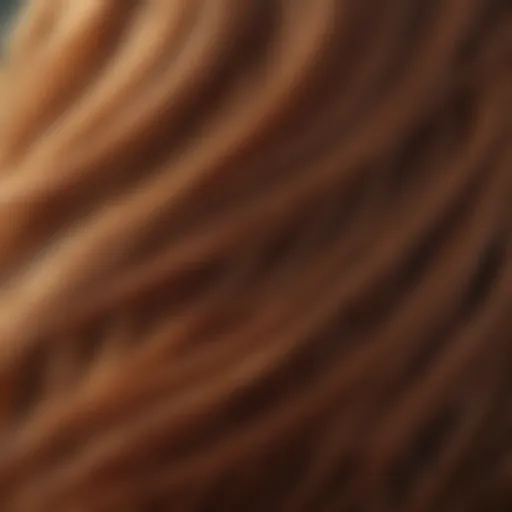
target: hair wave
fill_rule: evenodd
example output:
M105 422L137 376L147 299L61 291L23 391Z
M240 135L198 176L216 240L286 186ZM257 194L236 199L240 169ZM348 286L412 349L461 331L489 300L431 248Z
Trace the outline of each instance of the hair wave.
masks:
M2 77L2 121L0 132L0 508L4 511L297 511L492 512L512 508L512 316L512 3L498 0L363 1L323 0L83 0L30 0L12 34Z

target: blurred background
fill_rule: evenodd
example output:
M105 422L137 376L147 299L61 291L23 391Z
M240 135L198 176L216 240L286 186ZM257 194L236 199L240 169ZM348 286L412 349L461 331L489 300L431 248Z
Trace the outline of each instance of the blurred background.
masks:
M0 22L4 25L6 21L10 19L12 15L15 11L17 6L21 4L22 0L0 0Z

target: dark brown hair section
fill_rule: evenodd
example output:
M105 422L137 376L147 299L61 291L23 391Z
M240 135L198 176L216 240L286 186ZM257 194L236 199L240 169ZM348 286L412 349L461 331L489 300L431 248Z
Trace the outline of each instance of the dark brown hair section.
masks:
M128 0L31 0L12 34L1 81L0 186L0 507L2 512L259 511L300 512L495 512L512 510L512 3L505 0Z

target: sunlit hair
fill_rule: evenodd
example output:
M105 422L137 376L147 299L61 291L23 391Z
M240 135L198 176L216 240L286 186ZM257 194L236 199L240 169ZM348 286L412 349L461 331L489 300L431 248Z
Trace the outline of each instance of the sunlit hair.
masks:
M0 511L5 512L231 511L240 512L494 512L512 509L512 2L505 0L28 0L8 42L0 90Z

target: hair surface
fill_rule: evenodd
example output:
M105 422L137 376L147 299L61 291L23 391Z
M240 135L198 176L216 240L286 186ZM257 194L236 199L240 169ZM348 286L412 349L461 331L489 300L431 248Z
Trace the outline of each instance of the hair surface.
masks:
M501 0L358 1L338 0L28 0L9 38L1 80L0 183L0 508L4 512L256 511L297 512L496 512L512 510L512 2Z

